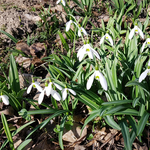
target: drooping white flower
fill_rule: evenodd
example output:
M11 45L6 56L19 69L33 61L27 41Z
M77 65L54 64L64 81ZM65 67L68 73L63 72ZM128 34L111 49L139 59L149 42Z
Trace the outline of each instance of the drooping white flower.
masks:
M107 32L101 39L100 42L101 45L104 41L104 39L107 39L113 47L113 41L111 37Z
M89 58L92 59L93 59L93 55L95 55L99 60L100 58L100 57L98 53L89 45L91 44L84 44L78 51L77 56L79 59L80 62L83 58L85 54L88 54Z
M41 83L32 81L32 84L28 87L27 92L28 95L31 91L32 87L37 88L38 91L42 92L43 90L39 84Z
M91 87L93 83L94 79L94 78L99 81L103 89L107 91L107 82L105 78L102 73L98 70L94 70L96 71L90 76L86 86L86 87L88 91Z
M147 38L145 42L143 44L141 52L143 52L144 49L146 44L147 44L147 45L150 49L150 38Z
M52 89L51 88L50 95L53 95L52 96L55 100L60 101L61 99L61 98L60 94L56 91ZM44 89L39 96L38 101L39 104L41 104L43 100L44 96L44 94L46 91L46 89ZM45 94L48 96L49 96L49 95Z
M5 105L9 105L9 97L6 95L1 95L0 97L0 101L1 99Z
M43 100L44 96L44 94L45 92L47 96L53 95L51 96L58 101L62 100L61 99L61 97L59 93L55 90L54 90L52 86L54 85L60 90L62 90L62 87L57 84L50 81L48 85L47 84L46 82L45 87L44 89L39 96L38 101L39 104L41 104Z
M138 26L134 26L134 27L131 31L129 35L129 39L132 39L134 35L134 32L138 34L144 39L144 35L140 28Z
M148 68L141 74L139 78L139 82L141 82L145 79L147 75L150 75L150 60L148 63Z
M66 3L65 0L57 0L56 4L60 3L61 2L65 7Z
M73 23L76 25L78 25L73 21L71 20L67 22L66 25L66 32L69 31L70 27Z
M53 85L55 85L57 89L58 88L60 90L62 90L62 87L59 85L55 83L50 81L47 87L45 87L46 93L47 96L51 96L49 95L53 93L51 93L53 90ZM57 100L57 99L56 98L56 100Z
M64 88L62 91L62 98L64 101L67 97L67 93L69 92L74 95L76 95L76 92L73 90L69 88Z
M86 35L88 35L86 31L83 27L78 27L78 36L81 37L81 34L83 31L84 35L88 36Z

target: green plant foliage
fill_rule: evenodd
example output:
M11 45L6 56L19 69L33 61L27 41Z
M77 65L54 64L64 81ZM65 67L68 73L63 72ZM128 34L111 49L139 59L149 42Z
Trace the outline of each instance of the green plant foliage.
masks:
M60 1L66 16L63 20L68 20L66 25L62 22L62 18L55 12L51 11L51 8L41 10L40 16L43 21L36 23L41 30L37 37L40 41L49 42L49 44L54 51L41 60L45 62L41 66L50 74L39 83L32 81L31 85L26 91L30 91L30 87L36 89L39 93L38 101L27 98L22 98L25 89L20 89L18 70L13 54L10 56L9 79L4 72L4 77L0 75L0 100L5 101L2 95L8 96L10 104L20 116L28 121L31 121L31 115L39 115L44 120L40 124L33 128L24 141L19 145L18 149L22 149L32 140L30 135L39 130L43 131L44 127L54 118L58 121L53 130L58 137L60 148L64 150L63 137L63 129L70 130L74 122L73 117L79 103L85 106L89 112L83 125L81 133L88 123L93 122L93 129L96 122L101 122L102 126L110 127L121 131L124 139L124 148L128 150L132 150L132 145L137 137L142 142L142 135L146 125L148 125L149 120L150 102L150 83L149 79L150 71L150 63L149 56L150 40L148 31L149 23L149 18L146 14L145 19L142 23L139 18L144 10L148 8L148 1L143 1L138 5L136 0L118 0L104 1L105 6L108 10L109 16L108 22L102 19L100 27L96 27L95 23L91 22L97 19L93 12L97 9L101 9L99 1L90 0L72 0L76 5L70 8L69 3L64 3L67 1ZM5 117L2 113L2 121L6 135L8 139L3 144L1 150L9 142L11 148L14 149L12 137L21 130L32 122L24 125L11 134ZM58 44L54 45L53 40L56 39L56 33L61 41L61 50ZM30 45L35 42L35 38L27 36L27 44ZM25 103L30 103L36 110L27 110ZM2 30L1 32L9 36L16 44L17 40ZM90 141L93 137L92 133L86 138ZM45 94L50 102L43 101ZM37 69L38 68L32 64L31 69ZM41 83L45 83L45 87L39 87Z

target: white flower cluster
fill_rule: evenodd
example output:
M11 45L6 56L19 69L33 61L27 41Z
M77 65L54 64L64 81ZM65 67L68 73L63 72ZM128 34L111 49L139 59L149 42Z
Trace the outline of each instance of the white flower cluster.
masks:
M52 96L55 100L60 101L61 99L64 100L67 98L67 93L69 92L73 94L74 95L76 95L76 92L73 90L66 87L65 87L63 90L61 86L51 81L50 80L48 86L46 82L44 90L42 88L39 84L41 83L32 81L31 85L29 86L27 90L27 94L29 94L31 91L32 87L36 88L39 92L41 92L38 99L38 104L41 104L44 98L44 96L45 92L48 97L51 95L52 95ZM53 88L54 85L57 89L62 90L61 92L62 94L62 99L59 93L55 90Z
M67 22L66 25L66 32L69 31L69 30L71 26L71 25L75 24L73 25L77 26L78 30L78 36L81 37L81 33L83 32L86 37L88 35L85 29L79 25L77 25L77 23L71 20Z
M144 39L144 35L141 29L137 26L135 26L131 31L129 35L129 39L132 39L134 35L134 33L135 33L139 34L142 38L143 39ZM148 68L141 74L139 78L139 82L141 82L145 79L147 75L150 75L150 60L148 63ZM142 53L146 45L150 48L150 38L147 38L145 42L143 44L141 50Z

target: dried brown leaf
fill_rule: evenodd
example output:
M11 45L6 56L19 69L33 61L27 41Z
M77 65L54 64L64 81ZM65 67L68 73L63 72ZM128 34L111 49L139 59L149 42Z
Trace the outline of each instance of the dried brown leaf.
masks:
M6 115L13 116L14 114L14 108L13 110L12 106L7 106L9 107L4 110L0 111L0 116L2 113Z
M20 54L17 58L16 56L16 61L19 65L24 67L25 69L29 67L31 64L31 59L26 57L22 57Z
M30 55L30 49L28 45L26 45L28 44L22 41L20 41L16 43L16 48L17 50L21 50L23 52L28 55Z
M32 56L38 56L36 57L40 58L45 54L46 50L46 44L44 43L35 43L31 45L30 48L30 52Z
M21 141L23 140L19 139L15 141L14 143L14 147L15 149L23 142Z
M87 134L87 128L85 127L82 132L82 134L80 137L81 131L81 129L80 124L76 123L75 122L71 130L68 131L64 130L63 140L68 142L73 143L77 141L78 140L79 140Z

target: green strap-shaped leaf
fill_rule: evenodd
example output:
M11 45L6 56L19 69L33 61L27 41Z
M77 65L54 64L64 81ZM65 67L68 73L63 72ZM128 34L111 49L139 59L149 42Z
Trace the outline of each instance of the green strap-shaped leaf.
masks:
M141 117L141 119L139 121L137 128L137 135L141 135L143 131L149 117L149 114L146 110Z
M138 86L142 88L148 95L150 95L149 91L148 91L144 85L144 84L137 82L139 81L133 80L135 81L130 81L124 86L128 87L133 86Z
M120 113L120 110L123 110L128 107L125 105L118 105L120 106L115 106L110 108L106 113L106 115L111 115L119 111Z
M23 129L34 122L36 121L32 121L30 122L29 122L19 128L13 132L12 133L12 137L16 135L18 133ZM1 150L5 147L8 142L8 139L4 141L3 144L0 149Z
M110 105L118 105L125 104L132 103L132 100L115 100L117 101L105 102L101 104L105 106Z
M8 139L11 150L15 150L14 147L12 136L10 132L10 130L6 119L4 114L2 112L1 117L1 118L3 125L5 133Z
M99 115L100 110L95 110L97 111L93 111L95 112L93 113L86 119L82 128L81 133L82 135L82 132L86 125L95 118Z
M108 115L104 117L105 120L108 125L115 129L120 130L121 130L120 126L115 122L111 116Z
M20 86L18 72L15 60L12 54L11 53L10 59L10 63L9 74L9 78L10 88L17 93L18 92L20 91Z
M132 127L132 129L130 133L130 137L131 145L133 143L136 137L137 129L137 124L135 120L132 116L126 116L126 118L127 118L129 122Z
M123 110L125 111L120 111L114 114L115 115L130 115L139 116L139 112L136 110L128 108L129 109Z
M126 150L132 150L132 145L130 141L130 136L128 126L126 120L122 120L120 123L121 130L123 137Z
M58 31L59 36L63 45L68 53L69 50L69 47L65 39L60 31Z
M0 32L4 34L10 38L14 43L17 43L19 41L13 37L13 36L6 32L2 30L0 30Z
M26 145L30 143L32 139L28 139L26 140L19 145L17 149L18 150L22 150Z
M58 134L60 148L63 150L64 149L63 144L63 140L62 139L63 133L65 122L67 118L67 115L65 115L62 120L60 124L60 129L59 136Z
M80 94L76 95L77 100L78 99L83 103L87 105L92 109L94 110L99 108L99 107L95 102L94 103L92 99L90 99L84 95L78 95Z

